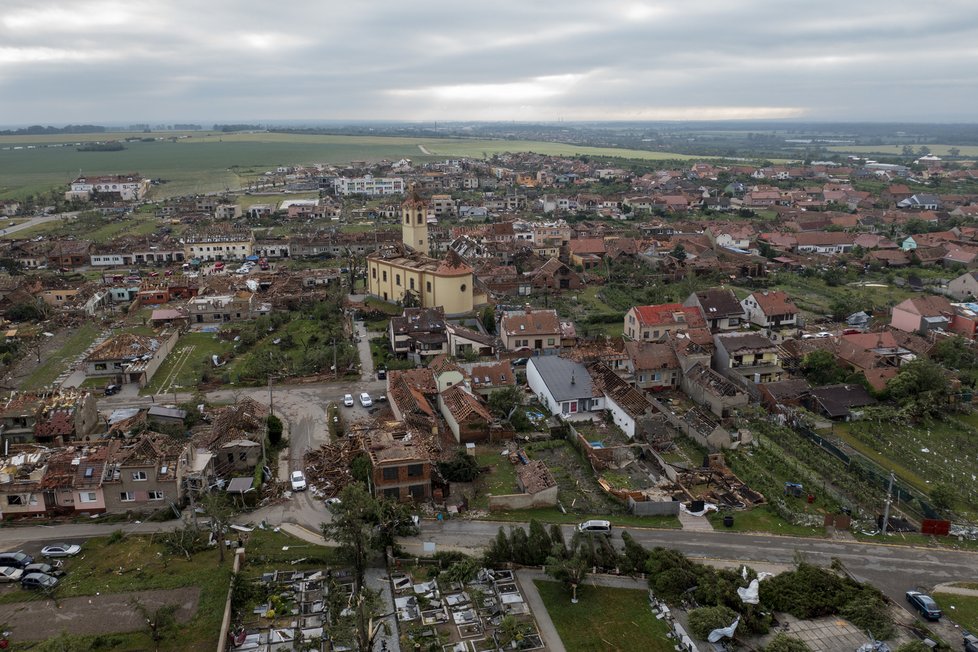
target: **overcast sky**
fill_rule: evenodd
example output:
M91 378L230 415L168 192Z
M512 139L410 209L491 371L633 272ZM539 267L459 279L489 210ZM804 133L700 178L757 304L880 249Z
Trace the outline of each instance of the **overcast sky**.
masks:
M156 0L3 0L0 6L0 125L80 123L321 119L486 120L620 120L780 118L815 120L975 121L978 114L978 3L973 0L780 0L676 0L660 1L496 0L492 2L353 0Z

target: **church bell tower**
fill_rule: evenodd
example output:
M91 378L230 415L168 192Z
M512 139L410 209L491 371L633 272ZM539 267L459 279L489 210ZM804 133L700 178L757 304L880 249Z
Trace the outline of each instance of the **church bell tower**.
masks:
M427 203L418 194L416 190L412 187L409 197L401 204L401 217L402 239L403 243L412 250L419 252L425 255L429 255L429 244L427 222Z

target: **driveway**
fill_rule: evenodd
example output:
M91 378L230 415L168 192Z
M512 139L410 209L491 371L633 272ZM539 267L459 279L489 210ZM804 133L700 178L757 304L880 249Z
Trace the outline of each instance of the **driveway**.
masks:
M188 622L197 611L200 591L199 587L185 587L177 589L153 590L67 598L56 601L49 599L37 599L24 602L0 605L0 620L10 632L12 641L44 640L55 637L65 632L75 635L89 635L136 631L146 629L146 619L133 606L138 601L150 615L159 607L167 605L177 605L175 616L178 623Z

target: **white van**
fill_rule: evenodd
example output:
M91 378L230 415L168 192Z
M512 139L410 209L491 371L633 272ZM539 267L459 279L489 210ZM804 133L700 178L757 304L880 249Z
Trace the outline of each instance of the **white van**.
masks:
M610 522L606 520L589 520L578 524L578 531L584 533L591 533L610 534L612 527Z

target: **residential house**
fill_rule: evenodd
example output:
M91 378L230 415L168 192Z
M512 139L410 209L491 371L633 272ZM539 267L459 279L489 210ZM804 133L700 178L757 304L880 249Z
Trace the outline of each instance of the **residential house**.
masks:
M748 321L764 328L774 329L797 326L798 310L793 301L785 292L777 290L753 292L741 302Z
M755 333L726 333L715 335L714 368L720 373L730 378L739 377L756 384L773 382L781 380L784 372L780 365L778 347L767 338Z
M178 332L169 332L155 337L123 333L111 337L95 347L85 358L85 373L87 378L104 378L107 383L126 384L133 383L142 388L148 384L159 367L176 344Z
M699 307L695 305L685 305L676 303L645 306L635 306L625 313L623 335L630 340L655 341L665 339L668 333L680 332L695 328L702 328L706 326L706 322Z
M490 426L492 419L487 407L480 398L466 390L462 384L456 384L438 394L438 407L457 443L461 444L472 443L484 443L489 441L490 435Z
M439 387L432 369L422 368L410 370L392 370L387 372L387 394L392 412L396 419L430 434L436 434L438 430L438 418L436 408Z
M70 201L75 200L89 201L96 198L109 200L116 199L123 201L137 201L143 198L150 188L150 181L135 173L111 175L88 177L78 177L69 184L69 189L65 194L65 199Z
M215 476L226 479L237 476L253 476L256 465L261 461L269 407L248 397L232 405L208 410L204 413L205 424L194 428L192 440L192 446L195 452L188 459L192 468L210 465Z
M859 417L859 408L875 405L877 401L867 391L864 386L856 384L839 384L816 388L811 390L806 401L806 406L814 413L836 420L849 421Z
M511 351L532 350L544 355L553 354L560 350L562 333L559 318L555 309L533 309L527 305L523 310L503 311L499 321L498 333L504 348Z
M239 291L232 294L205 296L197 296L188 301L189 315L191 323L218 323L249 320L271 311L271 305L257 302L254 292L246 291Z
M936 211L941 209L941 200L937 195L926 193L919 193L897 202L897 207L900 208L915 210L931 210Z
M509 360L502 360L498 362L483 364L474 364L468 367L468 373L472 390L476 394L487 397L494 391L515 386L516 378Z
M613 422L631 439L645 431L648 419L657 412L643 392L631 386L604 363L597 362L586 365L594 387L604 397L604 409L608 411Z
M185 444L165 435L145 431L134 441L118 447L112 446L105 465L102 486L106 513L145 512L169 509L182 503L183 493L181 479L178 475L178 461L182 455Z
M600 265L606 252L605 242L603 238L579 238L570 240L567 244L567 259L570 265L581 268L586 271Z
M678 388L681 382L682 371L672 341L639 342L635 341L624 341L624 348L627 356L624 366L634 384L638 389L656 391Z
M527 364L526 372L528 385L541 402L552 414L570 418L580 415L589 418L592 413L604 410L604 397L600 392L596 392L587 369L583 364L555 356L532 357Z
M933 330L946 330L949 325L954 314L954 308L946 298L933 295L908 298L892 308L890 326L905 332L924 334Z
M978 272L974 271L969 271L948 282L947 289L950 296L960 301L969 300L974 300L978 295Z
M715 371L705 364L696 362L682 374L682 389L694 402L708 408L717 418L729 418L735 409L747 405L749 401L749 395L737 385Z
M40 516L45 514L48 508L45 499L43 481L50 466L51 452L42 447L26 447L12 452L0 460L0 515L5 521L15 518Z
M370 458L372 479L371 486L375 496L400 501L426 501L432 497L432 462L425 448L421 443L424 433L412 433L408 436L410 429L404 429L401 424L387 424L386 428L373 430L368 436L363 439L363 444Z
M88 441L100 427L96 399L92 393L75 390L61 390L52 392L26 392L13 394L0 404L0 422L4 444L8 445L35 442L57 446L73 441Z
M792 251L797 253L838 254L850 252L855 245L856 235L851 233L831 231L800 232L794 235L795 243Z
M448 354L457 357L463 357L468 355L489 356L495 354L495 338L482 332L478 331L455 324L447 324L446 329L448 340Z
M797 379L787 379L758 385L761 401L767 409L773 412L781 406L787 406L798 407L802 406L802 402L808 395L811 390L811 386L806 379L799 378Z
M528 280L527 288L537 292L541 291L564 290L576 290L581 288L583 284L581 276L574 270L556 258L551 258L532 271L524 273Z
M693 293L685 300L683 305L689 307L698 307L708 326L712 332L735 330L741 327L745 319L745 312L743 307L732 290L725 288L713 288Z
M252 255L255 241L253 232L249 229L241 229L233 227L227 223L218 223L207 228L189 232L183 236L185 259L201 261L226 261L243 260Z
M448 338L444 310L440 308L406 308L401 316L392 317L389 322L388 333L392 351L398 355L402 355L418 363L425 364L434 357L448 352Z

